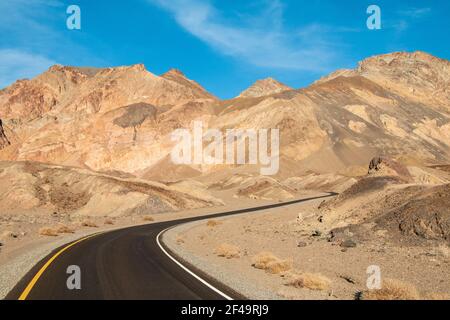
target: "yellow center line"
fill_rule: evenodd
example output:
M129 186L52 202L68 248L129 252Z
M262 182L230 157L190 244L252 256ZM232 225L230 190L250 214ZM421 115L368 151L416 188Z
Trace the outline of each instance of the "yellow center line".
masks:
M33 288L39 279L45 271L56 258L64 252L70 248L81 242L98 235L102 233L104 232L101 232L101 233L97 233L80 239L70 244L63 248L51 257L44 265L36 274L27 286L20 296L18 300L26 300L26 299Z

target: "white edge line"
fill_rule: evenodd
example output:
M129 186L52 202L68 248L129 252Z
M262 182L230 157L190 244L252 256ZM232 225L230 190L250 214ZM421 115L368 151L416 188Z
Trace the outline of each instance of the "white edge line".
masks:
M174 227L171 227L161 231L156 237L157 243L161 250L173 261L184 270L203 284L226 299L231 301L235 299L230 297L218 289L216 288L205 280L200 277L186 267L178 261L166 251L163 247L160 242L160 236L165 232Z

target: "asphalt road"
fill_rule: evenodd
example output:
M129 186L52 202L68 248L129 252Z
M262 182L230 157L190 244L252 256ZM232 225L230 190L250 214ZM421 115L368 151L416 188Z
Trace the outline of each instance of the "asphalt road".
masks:
M229 298L242 299L238 294L209 278L194 267L181 263L196 275L206 281L209 285L199 280L171 259L160 247L157 240L158 234L167 229L182 224L199 220L217 218L295 204L306 201L334 196L334 192L328 195L263 206L220 213L207 216L195 217L127 228L99 234L82 241L75 243L55 258L55 254L68 246L66 245L57 249L35 266L16 286L5 299L15 300L24 295L26 288L31 289L26 296L26 300L77 300L110 299L163 300L213 300ZM81 270L81 290L68 290L66 283L69 276L66 272L69 265L78 265ZM36 275L47 264L45 271L37 279ZM31 288L30 284L34 278L35 282Z

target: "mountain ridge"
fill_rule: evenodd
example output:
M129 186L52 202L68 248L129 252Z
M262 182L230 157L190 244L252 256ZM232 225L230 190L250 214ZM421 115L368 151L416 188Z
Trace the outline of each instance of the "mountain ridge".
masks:
M431 165L444 164L450 161L450 62L421 52L409 53L395 53L372 57L362 61L356 69L337 71L317 81L308 87L295 90L271 78L260 80L255 83L257 90L251 90L231 100L219 100L194 81L189 79L179 70L173 69L159 76L147 71L143 64L110 68L89 68L54 66L44 73L31 80L21 80L0 92L0 117L8 129L7 135L15 136L10 145L4 145L0 155L0 160L27 160L88 168L92 170L110 170L148 176L148 172L157 172L159 167L170 171L173 167L164 165L173 146L169 133L178 128L190 128L193 121L203 121L206 126L223 130L230 128L279 128L281 133L281 156L291 168L294 162L298 166L286 171L288 175L307 171L332 173L354 166L364 166L374 157L384 153L392 158L401 157ZM192 168L177 171L203 174L232 167L192 166Z

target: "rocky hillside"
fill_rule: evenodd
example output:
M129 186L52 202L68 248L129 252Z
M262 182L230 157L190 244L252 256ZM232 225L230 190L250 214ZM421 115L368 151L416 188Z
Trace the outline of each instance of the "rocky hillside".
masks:
M354 166L366 168L366 164L375 156L383 155L409 163L430 165L438 163L448 163L450 159L450 98L448 94L450 73L449 68L450 62L422 53L397 53L370 58L362 62L357 69L340 71L320 80L308 88L280 93L258 98L233 99L224 103L224 109L213 124L214 126L256 128L279 128L281 132L281 151L283 159L294 160L298 167L307 170L330 173L342 171Z
M240 94L237 98L250 98L261 97L282 92L286 91L293 90L293 89L276 80L272 78L266 78L268 79L258 80L251 86Z
M101 69L54 66L35 79L19 81L0 92L0 117L5 128L2 137L7 136L9 143L2 138L0 156L1 160L27 160L86 168L97 171L120 171L151 179L171 175L173 179L230 168L222 166L191 166L184 168L174 168L168 156L173 146L169 135L175 128L190 127L193 120L202 120L207 126L224 130L230 128L279 128L281 133L281 154L280 175L284 178L305 174L318 173L327 174L366 170L366 164L374 157L380 155L408 164L423 166L443 165L450 163L450 62L421 52L411 53L396 53L373 57L362 61L355 70L341 70L319 80L308 88L293 90L272 79L261 80L233 100L220 101L177 70L172 70L161 76L150 73L142 65Z
M153 214L158 213L211 206L219 206L223 204L220 200L213 197L198 183L189 183L169 185L137 179L131 176L115 172L103 173L93 172L89 170L28 162L0 162L0 180L4 182L0 186L0 211L2 219L7 216L28 214L33 215L40 214L69 215L73 217L79 216L110 217Z
M11 146L0 154L2 160L27 160L89 168L95 170L116 170L135 173L148 168L166 156L171 147L168 134L176 128L188 126L191 120L197 117L208 117L210 106L216 99L197 84L176 71L171 71L160 77L148 72L142 64L129 67L122 67L102 69L88 69L57 66L51 67L48 71L32 80L21 80L0 92L0 117L10 130Z

